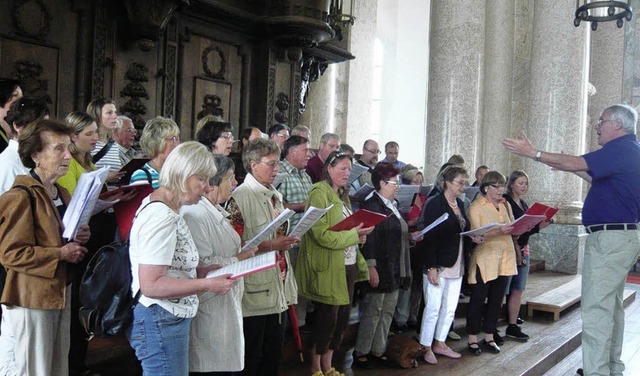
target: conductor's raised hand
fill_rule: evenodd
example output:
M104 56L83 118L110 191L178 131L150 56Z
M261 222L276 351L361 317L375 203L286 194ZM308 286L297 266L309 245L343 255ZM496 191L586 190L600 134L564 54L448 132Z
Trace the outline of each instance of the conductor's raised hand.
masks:
M517 155L521 156L530 157L532 158L536 155L537 151L533 146L523 131L521 131L518 138L506 138L502 140L502 145L510 152Z

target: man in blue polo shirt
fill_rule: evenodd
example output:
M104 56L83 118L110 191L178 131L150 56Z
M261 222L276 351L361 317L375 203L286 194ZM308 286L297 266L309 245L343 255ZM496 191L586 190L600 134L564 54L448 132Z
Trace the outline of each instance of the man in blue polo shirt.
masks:
M505 139L501 142L507 150L517 155L528 157L557 169L573 172L591 184L582 211L582 220L588 234L585 249L582 277L582 301L581 306L583 322L582 344L584 375L623 375L624 365L620 358L624 331L623 293L626 276L640 254L640 180L640 144L636 139L637 111L630 106L620 104L605 108L595 126L601 149L579 156L545 152L534 148L522 132L520 139Z

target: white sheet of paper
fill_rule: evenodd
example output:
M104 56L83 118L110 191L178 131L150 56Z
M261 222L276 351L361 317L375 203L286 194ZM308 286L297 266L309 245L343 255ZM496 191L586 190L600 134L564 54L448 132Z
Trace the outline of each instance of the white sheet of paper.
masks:
M368 167L362 165L358 163L353 163L352 166L349 177L346 184L347 187L350 187L356 179L357 180L364 172L368 171Z
M494 228L499 227L506 225L507 224L495 223L490 223L475 229L468 231L460 233L460 235L466 235L470 236L477 235L482 235L491 230Z
M360 189L351 196L355 199L362 201L365 201L374 190L374 187L367 183L365 183Z
M63 223L65 227L63 234L63 238L71 240L75 238L79 226L83 224L88 224L99 196L100 191L106 180L109 172L109 167L104 167L95 171L84 173L81 175L73 195L63 218Z
M448 219L449 215L448 213L444 213L421 231L416 236L412 237L412 240L416 241L415 240L421 237L428 232L443 222Z
M333 204L325 209L321 209L311 206L307 210L296 226L291 232L288 236L294 236L299 238L305 233L325 214L333 207Z
M120 200L109 201L98 199L94 207L92 214L92 216L110 207L111 207L120 201Z
M242 252L247 250L258 246L261 242L265 240L273 233L277 230L277 228L290 218L295 212L289 209L286 209L268 225L261 230L255 237L250 240L242 247Z
M209 272L206 277L209 278L227 274L232 274L231 279L236 279L246 275L251 274L274 267L276 264L276 251L271 251L266 253L227 265L219 269Z
M406 213L410 211L414 201L415 194L419 192L420 186L416 185L400 185L398 193L396 199L398 202L398 210L402 213Z

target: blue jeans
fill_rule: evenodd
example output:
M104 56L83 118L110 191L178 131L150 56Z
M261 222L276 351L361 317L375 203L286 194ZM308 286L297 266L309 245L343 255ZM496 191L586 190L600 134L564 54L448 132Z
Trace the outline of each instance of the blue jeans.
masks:
M189 370L188 354L189 344L189 329L192 318L179 318L156 304L146 307L141 304L137 304L134 309L134 318L132 326L127 331L127 336L132 347L135 351L136 356L141 363L144 376L188 376Z

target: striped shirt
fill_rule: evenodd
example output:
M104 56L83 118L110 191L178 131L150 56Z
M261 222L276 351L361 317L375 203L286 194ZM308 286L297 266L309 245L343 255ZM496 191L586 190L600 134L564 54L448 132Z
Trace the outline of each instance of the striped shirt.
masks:
M156 190L159 188L159 172L155 169L147 162L142 168L135 171L132 175L130 181L130 185L138 181L144 181L148 182L148 174L143 170L147 170L151 176L151 184L153 189Z
M123 166L120 160L119 152L118 148L118 144L114 142L111 147L108 151L99 161L95 162L96 168L109 167L110 171L119 171ZM93 151L90 152L92 156L96 155L106 144L106 143L102 141L98 141Z

